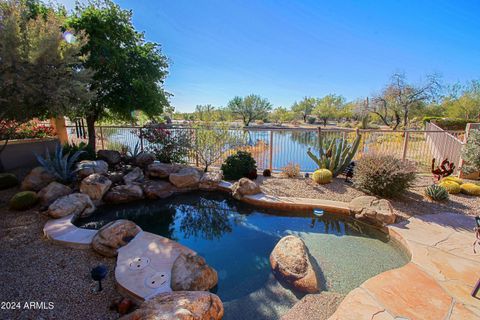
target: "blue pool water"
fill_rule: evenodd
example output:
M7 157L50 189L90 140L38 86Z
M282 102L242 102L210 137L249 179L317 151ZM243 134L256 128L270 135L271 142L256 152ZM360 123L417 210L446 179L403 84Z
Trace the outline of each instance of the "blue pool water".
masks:
M322 216L315 215L311 212L297 212L259 209L244 203L239 202L224 194L193 192L179 195L164 200L145 201L124 205L99 207L93 216L75 221L76 226L97 229L115 219L128 219L137 223L143 230L167 237L191 248L207 259L208 264L217 269L219 281L216 292L224 302L234 301L264 288L271 277L269 255L280 238L289 234L294 234L302 238L308 247L316 269L321 289L343 293L347 293L367 279L381 272L404 265L408 260L408 256L386 235L357 221L340 217L326 213Z

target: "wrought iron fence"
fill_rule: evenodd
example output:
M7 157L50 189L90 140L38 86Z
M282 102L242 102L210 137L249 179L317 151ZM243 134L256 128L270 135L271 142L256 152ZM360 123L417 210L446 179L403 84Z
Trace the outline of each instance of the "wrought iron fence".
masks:
M355 138L357 131L350 129L295 128L257 127L259 128L230 128L230 134L240 136L244 142L241 147L229 148L225 146L221 159L215 165L219 166L227 156L240 149L251 152L255 159L259 169L270 169L276 171L280 170L289 163L299 164L303 172L311 172L317 169L316 164L307 156L307 151L310 147L313 152L318 152L319 134L326 138L343 137L352 142ZM437 127L427 126L426 130L419 131L363 130L357 130L361 136L360 148L354 158L359 159L362 155L370 153L389 154L402 159L414 161L421 172L430 172L432 158L442 159L449 158L458 166L463 145L463 139L464 131L444 131ZM142 135L143 127L135 126L126 127L122 126L96 126L97 149L111 149L120 151L134 148L137 144L141 150L148 150L151 145ZM69 141L74 142L86 141L88 135L85 127L67 126ZM178 126L169 126L168 130L174 135L178 132L188 130L192 139L195 139L195 130L212 130ZM198 159L193 151L187 155L186 162L198 165Z

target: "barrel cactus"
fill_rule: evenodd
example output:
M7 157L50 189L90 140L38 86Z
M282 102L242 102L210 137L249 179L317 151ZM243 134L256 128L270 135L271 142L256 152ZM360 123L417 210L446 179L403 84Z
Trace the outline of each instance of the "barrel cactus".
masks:
M333 175L331 171L327 169L319 169L314 172L312 176L313 181L314 181L319 184L326 184L331 182L333 177Z
M357 129L355 140L350 144L345 137L341 138L325 139L320 134L319 139L319 157L312 153L310 147L307 152L308 156L317 164L320 169L326 169L330 170L334 177L335 177L342 173L351 162L357 151L361 140L361 135Z
M449 194L446 188L442 186L436 185L435 184L425 188L425 195L432 200L437 201L443 201L448 199L449 198Z
M472 183L464 183L460 186L461 192L461 193L468 194L466 195L480 196L480 186L477 185Z
M461 189L459 184L455 182L451 181L442 181L444 182L440 182L438 185L443 187L447 190L449 194L457 194L461 192Z
M445 177L440 180L440 182L449 181L455 182L456 183L460 185L464 184L463 183L463 180L457 177L451 176L447 176L449 177Z
M16 194L12 197L9 203L9 205L10 209L17 210L24 210L28 209L32 207L37 203L38 199L36 192L30 191L24 191Z

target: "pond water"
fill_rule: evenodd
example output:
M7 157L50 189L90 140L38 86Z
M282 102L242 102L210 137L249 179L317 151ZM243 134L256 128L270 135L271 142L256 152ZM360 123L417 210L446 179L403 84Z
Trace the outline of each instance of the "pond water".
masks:
M208 264L218 270L219 282L215 292L226 302L241 298L263 288L271 276L269 255L280 238L289 234L297 235L305 241L312 257L319 277L320 289L343 293L347 293L367 279L381 272L404 265L408 260L408 256L386 235L357 221L343 218L326 213L321 217L316 216L311 212L301 212L258 209L252 206L235 200L227 195L215 193L191 192L156 201L145 201L123 205L99 207L93 216L75 221L78 227L97 229L109 222L118 219L128 219L137 223L143 230L167 237L193 249L205 258Z

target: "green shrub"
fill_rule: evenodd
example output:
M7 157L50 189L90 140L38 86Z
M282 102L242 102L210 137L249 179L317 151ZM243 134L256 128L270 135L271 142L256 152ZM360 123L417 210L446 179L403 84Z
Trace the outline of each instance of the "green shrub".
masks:
M142 133L144 138L148 143L145 149L149 152L153 153L160 162L165 163L186 163L188 155L191 151L192 145L192 140L193 132L186 130L169 130L159 124L154 123L146 127L145 128Z
M424 123L431 122L435 124L441 128L445 130L465 130L468 123L473 121L467 119L455 118L430 117L424 117L423 120Z
M28 209L32 207L37 203L38 199L36 192L30 191L23 191L14 195L11 199L9 203L9 205L10 209L17 210L24 210Z
M94 148L84 142L80 142L78 145L74 143L70 144L67 143L63 145L63 155L70 154L74 154L78 151L82 152L78 158L77 161L90 160L96 160L96 154Z
M315 124L316 120L316 118L314 117L309 116L308 118L307 116L307 122L310 124Z
M411 187L416 177L416 170L414 165L410 162L400 160L390 155L380 155L373 154L369 155L364 155L360 160L356 161L353 180L354 186L365 192L383 197L397 197Z
M15 186L18 185L18 180L16 176L14 174L10 173L0 173L0 190L2 190L10 188Z
M252 172L257 170L256 162L252 156L251 153L243 151L237 151L237 153L229 156L221 166L225 179L230 180L237 180L244 177L246 177Z
M314 172L312 176L313 181L314 181L319 184L326 184L331 182L333 177L333 175L331 171L327 169L319 169Z
M449 198L449 194L446 188L442 186L436 185L435 184L425 188L425 195L432 200L437 201L443 201L448 199Z
M462 168L463 171L468 174L473 173L480 171L480 130L476 129L469 132L467 141L463 149L462 154L462 158L464 159L465 163Z

